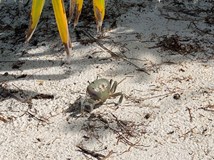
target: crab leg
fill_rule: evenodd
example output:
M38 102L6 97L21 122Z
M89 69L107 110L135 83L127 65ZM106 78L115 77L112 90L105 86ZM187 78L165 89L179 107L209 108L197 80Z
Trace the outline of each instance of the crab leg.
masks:
M89 98L85 98L85 100L80 102L82 103L80 104L81 108L80 107L81 114L84 113L86 105L87 107L87 104L90 108L89 112L93 111L93 109L94 109L96 105L104 103L100 100L94 100Z
M123 99L123 94L121 92L121 95L119 99L118 104L121 104Z
M97 32L101 32L101 29L105 13L105 0L93 0L93 5L94 13L97 25Z
M110 90L111 93L114 93L116 91L118 83L115 81L114 82ZM112 82L111 81L111 83L112 83Z
M111 97L115 97L120 96L118 103L115 105L118 105L122 103L123 98L123 94L120 92L119 92L112 94Z
M70 0L70 7L69 12L69 16L68 20L69 18L69 24L71 20L74 13L75 11L74 24L74 29L78 23L79 19L82 9L83 4L83 0Z
M31 38L36 28L41 15L42 10L44 6L45 0L33 0L32 3L31 16L30 25L26 35L26 42L28 42Z
M71 43L69 33L66 14L64 7L64 3L63 0L52 0L52 3L53 7L56 20L58 29L60 34L61 39L65 47L66 52L68 57L70 57L71 53L71 46L72 48Z

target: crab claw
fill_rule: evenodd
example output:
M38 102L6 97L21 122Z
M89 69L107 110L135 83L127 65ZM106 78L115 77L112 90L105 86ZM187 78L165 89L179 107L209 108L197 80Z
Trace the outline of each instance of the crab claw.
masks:
M93 0L93 5L94 13L96 21L97 27L97 32L101 32L101 29L103 21L105 14L105 0Z
M61 39L65 47L66 53L67 53L67 57L70 58L71 52L71 47L72 49L69 33L67 19L63 0L52 0L52 3L53 7L56 20L58 29L60 34Z
M31 16L30 25L26 35L26 42L30 42L29 41L31 38L37 26L38 22L40 18L41 13L44 6L45 0L33 0L32 3Z
M70 23L73 16L73 15L75 16L74 19L74 29L78 23L79 19L82 9L83 4L83 0L70 0L69 16L68 21L69 19L69 23Z

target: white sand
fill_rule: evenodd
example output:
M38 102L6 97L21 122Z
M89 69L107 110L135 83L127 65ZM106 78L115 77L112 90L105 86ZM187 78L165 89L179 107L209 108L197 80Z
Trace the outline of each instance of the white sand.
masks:
M106 27L116 19L117 27L105 33L105 37L98 41L110 50L118 54L122 53L129 58L136 58L142 60L129 60L133 63L146 70L149 75L144 72L137 71L134 66L120 59L110 58L110 54L94 42L84 45L76 41L75 34L71 29L71 35L73 42L73 54L70 64L61 65L64 57L63 50L54 22L53 13L44 13L43 19L33 37L31 43L37 39L39 43L35 46L31 45L25 46L20 42L15 43L13 38L9 38L7 42L1 38L14 37L14 29L2 29L0 37L1 46L0 59L0 84L11 94L2 96L3 91L1 87L0 116L0 159L4 160L19 159L31 159L35 160L48 159L56 159L60 160L96 158L78 151L77 145L94 152L105 156L109 154L108 159L133 159L137 160L144 159L154 160L161 159L197 160L198 159L214 159L214 108L214 76L213 33L214 25L209 25L204 22L207 13L201 13L196 16L185 14L162 8L167 3L151 3L145 2L146 8L140 7L138 0L132 2L133 8L129 1L122 1L118 17L106 18L105 23ZM118 81L126 78L118 87L117 91L121 91L126 95L122 104L117 107L107 102L117 102L119 98L109 100L103 105L91 111L94 117L89 118L89 114L85 117L76 118L73 112L65 113L69 106L79 107L73 104L80 96L84 96L88 81L96 80L97 76ZM183 54L171 51L166 51L159 48L149 49L156 45L160 36L170 36L176 34L183 39L191 39L181 43L193 44L197 39L199 47L204 47L204 50ZM38 94L49 94L54 95L54 99L33 99L31 108L28 103L23 103L18 100L34 96ZM118 10L116 4L108 2L107 9L107 14L111 15ZM199 29L210 29L209 34L201 33L190 22L194 20ZM23 13L18 22L28 24L28 17ZM96 28L93 22L88 32L96 37ZM14 22L13 18L7 19L0 16L5 25ZM11 69L18 60L25 62L17 69ZM178 17L184 20L174 20L165 18L166 14L172 17ZM53 32L45 31L48 21ZM86 31L86 28L81 28L84 24L82 19L78 27ZM81 33L81 39L90 39ZM102 122L99 115L110 124ZM179 99L172 98L176 94L180 95ZM17 76L24 75L27 77L17 79ZM177 10L172 4L167 7ZM17 22L11 27L18 27ZM28 54L21 54L24 49ZM16 15L15 11L11 10L10 12ZM30 11L27 7L23 11ZM195 4L202 7L199 3ZM5 75L6 71L9 75ZM121 120L127 124L123 124Z

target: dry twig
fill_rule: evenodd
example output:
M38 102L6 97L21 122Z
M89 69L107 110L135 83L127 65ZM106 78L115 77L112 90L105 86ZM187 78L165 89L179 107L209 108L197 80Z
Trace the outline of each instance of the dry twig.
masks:
M98 153L97 153L94 151L89 150L80 145L75 146L80 149L78 151L82 152L83 153L91 156L97 159L98 160L104 160L110 157L113 153L112 149L106 156L102 154Z
M129 58L123 55L124 56L120 55L119 55L115 53L107 48L94 37L89 33L85 31L82 31L83 34L90 38L94 40L94 42L104 50L108 52L112 57L117 59L121 59L125 61L136 68L137 71L141 71L149 75L151 75L143 68L141 68L135 64L130 61L129 62Z

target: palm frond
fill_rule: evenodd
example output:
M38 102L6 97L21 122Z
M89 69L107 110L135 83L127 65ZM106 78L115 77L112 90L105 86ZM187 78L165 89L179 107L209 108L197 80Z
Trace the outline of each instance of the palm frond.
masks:
M26 35L26 41L28 42L31 38L36 28L41 15L42 10L44 6L45 0L33 0L32 2L31 17L29 28Z
M103 21L105 14L105 0L93 0L93 6L95 18L96 19L97 29L98 32L101 32L101 28L103 23Z
M63 0L52 0L52 3L53 7L56 20L58 29L60 34L61 39L65 47L67 55L69 56L71 55L70 51L71 53L71 46L72 48L69 34L67 19Z
M75 28L78 23L79 19L79 18L81 14L83 4L83 0L70 0L70 7L69 12L69 16L68 20L69 18L69 24L74 14L74 26Z

